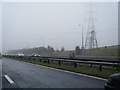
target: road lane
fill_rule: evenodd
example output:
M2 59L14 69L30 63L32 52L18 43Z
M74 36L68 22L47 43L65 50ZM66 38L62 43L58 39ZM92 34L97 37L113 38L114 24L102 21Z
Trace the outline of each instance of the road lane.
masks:
M104 88L104 85L105 81L96 79L95 78L91 78L83 76L70 73L61 71L48 68L36 65L31 64L24 62L10 59L4 58L3 59L3 74L6 75L10 76L11 79L21 88ZM5 88L4 84L3 82L3 85Z
M2 58L0 56L0 90L2 87Z
M19 86L18 86L14 83L10 83L3 75L2 78L2 83L5 85L2 85L3 90L5 88L19 88L20 90Z

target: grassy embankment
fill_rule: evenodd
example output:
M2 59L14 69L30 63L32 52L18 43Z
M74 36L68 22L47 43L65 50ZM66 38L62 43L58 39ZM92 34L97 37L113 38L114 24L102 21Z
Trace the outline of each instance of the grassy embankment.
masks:
M120 58L112 58L110 57L115 57L113 56L118 57L119 56L120 46L119 44L119 46L117 45L113 46L108 46L105 48L106 47L101 47L93 49L85 49L82 54L83 55L77 55L75 54L76 57L83 56L111 56L108 58L102 58L104 57L100 58L96 58L99 59L109 59L107 60L111 59L109 60L114 59L114 60L117 59L117 60ZM55 57L53 56L58 57L69 57L70 55L71 54L76 52L73 50L69 51L59 52L61 51L57 52L55 52L45 56L52 56ZM94 57L81 57L82 60L82 58L85 59L83 58L90 59L97 59Z

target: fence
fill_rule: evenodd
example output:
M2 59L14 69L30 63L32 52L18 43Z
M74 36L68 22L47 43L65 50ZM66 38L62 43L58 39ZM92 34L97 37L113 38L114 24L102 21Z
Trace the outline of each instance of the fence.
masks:
M65 62L68 62L73 63L75 68L77 68L77 65L82 63L83 64L91 64L91 66L94 65L98 65L99 66L99 70L102 71L102 66L109 66L119 68L120 66L120 60L110 60L96 59L92 60L88 59L83 59L69 58L63 58L49 57L38 57L24 56L19 56L15 55L17 56L7 55L9 57L17 58L31 60L35 60L33 61L38 60L39 60L40 63L42 60L47 63L49 64L51 60L52 61L57 61L59 65L60 65Z

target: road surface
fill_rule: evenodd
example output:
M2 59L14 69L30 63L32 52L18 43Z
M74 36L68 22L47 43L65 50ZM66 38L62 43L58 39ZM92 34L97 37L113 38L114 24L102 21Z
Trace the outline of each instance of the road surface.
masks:
M3 72L3 76L7 75L8 76L14 81L15 87L22 88L104 88L104 83L105 85L106 81L94 78L92 78L80 75L74 74L67 72L63 72L65 71L58 70L43 66L33 64L25 62L15 60L11 59L3 58L2 64ZM10 87L10 86L6 84L5 78L3 78L3 88Z
M0 90L2 87L2 77L1 79L2 75L2 58L0 56Z

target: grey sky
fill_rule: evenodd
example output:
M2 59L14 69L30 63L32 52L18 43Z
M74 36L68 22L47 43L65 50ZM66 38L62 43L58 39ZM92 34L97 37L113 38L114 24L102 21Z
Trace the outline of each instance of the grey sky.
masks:
M2 5L0 1L0 53L2 50Z
M74 49L76 45L82 46L81 45L81 29L82 28L77 25L79 24L83 25L84 31L84 38L86 37L87 27L88 23L89 11L90 4L91 3L92 3L93 10L93 16L95 19L94 24L95 22L95 28L98 41L98 46L113 45L119 44L118 43L118 9L117 2L105 3L106 2L100 3L101 2L93 3L91 1L90 3L82 3L78 2L73 3L68 2L58 3L50 2L52 3L41 3L43 2L35 3L24 2L22 3L9 3L5 2L7 3L3 3L3 18L2 16L3 21L2 26L3 26L2 31L3 29L3 52L7 51L8 50L22 48L26 48L40 46L47 46L49 45L55 48L55 49L59 49L63 46L68 50Z

